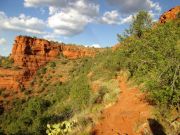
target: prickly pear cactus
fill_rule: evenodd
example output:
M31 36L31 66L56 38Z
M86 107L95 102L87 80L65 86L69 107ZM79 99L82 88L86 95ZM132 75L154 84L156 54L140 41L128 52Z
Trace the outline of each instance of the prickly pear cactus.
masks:
M71 133L72 132L72 128L74 128L77 122L75 120L73 121L68 122L70 121L64 121L61 123L55 124L49 125L51 124L47 124L47 130L46 131L47 135L66 135Z

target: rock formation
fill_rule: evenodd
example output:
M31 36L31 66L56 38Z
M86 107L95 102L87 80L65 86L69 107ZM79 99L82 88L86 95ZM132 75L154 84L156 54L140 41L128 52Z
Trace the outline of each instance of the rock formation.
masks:
M0 88L17 90L21 87L28 87L28 83L39 68L47 63L47 62L58 59L58 56L62 55L70 59L75 59L83 57L88 56L92 57L96 55L96 53L99 49L92 48L88 48L81 46L66 45L63 43L59 43L42 39L35 38L24 36L18 36L15 38L15 42L13 46L12 53L9 58L14 61L13 66L15 69L14 68L6 69L0 68Z
M36 71L39 67L43 65L49 61L56 59L59 55L62 55L70 59L76 59L81 57L90 56L94 56L96 53L96 49L79 46L66 45L63 43L59 43L47 41L48 40L34 38L22 36L18 36L17 38L16 36L15 42L13 46L11 58L14 60L14 64L21 67L25 67L31 70L32 71Z
M178 13L180 13L180 6L177 6L173 8L161 15L159 21L161 23L165 23L171 20L173 20L177 18Z

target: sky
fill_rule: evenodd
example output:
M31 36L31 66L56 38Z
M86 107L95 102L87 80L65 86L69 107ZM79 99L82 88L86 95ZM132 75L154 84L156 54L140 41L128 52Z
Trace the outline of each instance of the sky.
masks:
M121 34L129 25L132 21L132 17L140 10L144 10L148 11L151 15L154 21L158 20L159 16L164 12L175 6L180 5L180 0L0 0L0 55L7 56L10 54L16 36L21 35L34 36L39 38L43 38L60 42L69 43L73 43L86 46L103 47L111 47L117 43L117 33Z

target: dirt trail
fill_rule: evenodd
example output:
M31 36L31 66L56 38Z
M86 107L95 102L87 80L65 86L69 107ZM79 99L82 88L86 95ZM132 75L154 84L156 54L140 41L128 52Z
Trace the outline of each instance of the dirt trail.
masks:
M94 129L94 133L92 134L99 135L138 135L141 133L137 133L139 129L139 125L142 129L142 126L150 116L150 113L152 108L143 100L145 96L143 94L138 88L129 88L126 81L121 79L120 80L120 90L121 90L119 98L117 102L112 106L104 110L102 114L102 120L100 120L99 124L96 125Z

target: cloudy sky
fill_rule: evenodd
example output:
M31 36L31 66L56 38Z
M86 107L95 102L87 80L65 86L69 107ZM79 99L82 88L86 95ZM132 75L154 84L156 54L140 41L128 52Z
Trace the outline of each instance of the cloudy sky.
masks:
M177 5L180 5L180 0L115 0L0 0L0 55L8 56L11 51L14 38L18 35L23 35L34 36L51 40L55 40L60 42L82 44L86 46L104 47L111 46L117 43L116 33L122 33L125 28L127 28L132 19L132 16L136 14L138 10L142 10L143 9L149 11L155 21L158 19L160 14L169 9Z

